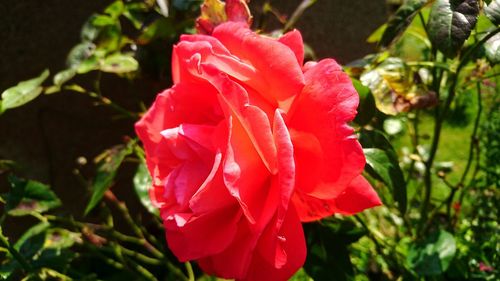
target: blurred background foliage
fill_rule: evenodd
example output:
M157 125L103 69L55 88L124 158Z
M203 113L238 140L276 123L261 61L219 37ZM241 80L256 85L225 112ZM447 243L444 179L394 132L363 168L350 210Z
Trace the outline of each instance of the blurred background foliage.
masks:
M499 257L498 218L500 171L500 65L500 1L390 0L383 6L389 13L387 20L365 37L375 47L371 53L356 60L344 55L345 70L351 77L361 99L354 124L367 159L365 173L383 200L384 206L350 217L336 216L304 225L308 247L308 256L304 266L292 280L498 280ZM0 235L0 278L8 280L217 280L203 274L194 263L179 264L166 247L160 219L148 200L147 189L150 179L144 165L144 154L132 131L132 124L148 106L156 93L170 84L170 49L182 33L195 33L194 21L199 14L200 0L117 0L110 1L89 17L82 26L78 43L68 49L65 68L40 70L39 75L14 85L6 85L0 100L0 120L9 118L38 102L50 104L50 110L39 109L33 119L21 119L42 132L43 139L32 139L33 145L43 145L49 163L56 162L58 145L46 143L51 132L57 132L63 123L46 124L43 120L57 111L56 119L66 119L65 106L77 112L85 108L92 108L88 115L105 112L104 128L72 120L68 131L74 139L84 140L86 152L93 157L75 157L73 167L59 167L49 164L48 175L54 175L58 169L66 169L73 182L71 186L61 185L57 177L38 178L25 169L32 164L29 159L0 159L1 200ZM323 4L321 0L296 1L297 8L283 13L274 1L253 1L254 27L264 33L278 34L307 20L328 34L328 19L309 16L307 10ZM307 44L308 59L322 58L330 46ZM8 143L16 127L15 122L2 127L2 142ZM55 95L72 95L74 103L51 102ZM119 95L124 88L136 93L125 97ZM108 141L104 144L95 142L97 135ZM17 149L11 142L3 150ZM80 151L66 151L71 155L82 155ZM25 138L32 133L24 131L20 134ZM306 44L310 37L303 31Z

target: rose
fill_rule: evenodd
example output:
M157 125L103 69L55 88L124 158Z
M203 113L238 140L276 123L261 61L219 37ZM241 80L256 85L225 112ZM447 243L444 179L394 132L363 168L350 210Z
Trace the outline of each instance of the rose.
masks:
M205 272L222 277L243 280L286 280L303 265L307 253L301 221L312 221L335 214L353 214L380 204L377 194L361 175L365 162L361 147L347 123L354 118L359 98L348 77L334 60L330 59L303 64L304 49L299 31L292 31L276 39L255 34L244 24L229 22L217 26L211 35L184 35L174 48L172 67L174 86L158 95L153 105L136 125L136 130L145 147L148 168L153 178L152 199L159 209L164 223L168 246L181 261L196 260Z

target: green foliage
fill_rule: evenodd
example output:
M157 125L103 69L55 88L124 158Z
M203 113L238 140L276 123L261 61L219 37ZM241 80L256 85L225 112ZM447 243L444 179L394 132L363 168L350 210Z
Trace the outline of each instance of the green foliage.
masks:
M496 64L500 63L500 34L496 34L496 35L487 40L484 45L485 50L485 54L488 59L491 63Z
M104 152L104 153L97 157L98 166L97 173L92 185L92 195L84 213L87 214L98 204L104 195L104 194L111 186L119 168L126 157L133 153L136 141L131 141L126 145L118 145Z
M40 85L49 77L49 71L45 69L38 77L18 83L19 84L6 90L1 94L0 114L6 110L24 105L34 99L43 92L43 87Z
M407 257L408 262L416 273L421 276L430 276L442 274L447 270L456 253L456 244L453 235L445 231L441 230L430 235L428 238L421 242L411 246Z
M355 118L354 122L362 126L368 124L375 115L376 111L375 100L369 88L365 86L358 80L353 80L353 84L360 97L360 101L357 110L358 113Z
M362 237L366 232L364 229L357 227L355 223L349 220L332 220L324 220L321 224L308 224L304 225L308 250L306 262L304 268L308 275L315 280L351 280L354 276L353 266L350 260L348 246Z
M392 198L397 204L399 210L403 215L406 211L407 207L407 196L405 179L399 166L398 157L391 144L382 133L378 131L368 130L361 131L360 141L364 149L367 165L365 168L370 175L380 180L388 187L392 194Z
M159 214L158 209L153 205L149 196L149 189L151 186L152 180L146 165L143 161L138 167L133 179L134 187L136 193L141 203L146 209L146 210L152 214L157 215Z
M410 24L413 19L420 11L420 9L430 1L424 0L407 0L396 12L387 23L385 30L379 42L380 45L385 47L389 45L401 35Z
M451 58L455 56L463 45L466 40L469 36L476 23L479 12L479 5L477 0L464 0L460 1L444 0L436 0L436 1L432 8L428 24L429 38L435 47L445 55Z
M9 181L11 185L11 190L7 195L4 210L10 215L20 216L27 215L34 213L41 213L60 206L61 202L55 193L51 191L49 186L43 184L35 181L21 179L14 176L10 176Z
M486 15L491 21L492 23L496 25L500 25L500 1L498 0L494 0L484 8L484 11Z

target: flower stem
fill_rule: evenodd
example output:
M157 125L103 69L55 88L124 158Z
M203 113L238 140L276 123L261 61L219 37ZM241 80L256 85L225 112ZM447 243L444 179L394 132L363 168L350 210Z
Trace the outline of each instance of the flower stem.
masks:
M25 272L32 272L32 268L28 261L10 244L7 237L3 235L2 227L0 225L0 242L2 246L6 247L15 260L17 260Z

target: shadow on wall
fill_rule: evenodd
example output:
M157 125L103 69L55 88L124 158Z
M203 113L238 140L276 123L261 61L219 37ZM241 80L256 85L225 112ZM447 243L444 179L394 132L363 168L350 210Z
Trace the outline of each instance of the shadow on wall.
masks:
M124 135L133 135L133 120L113 120L113 114L108 109L94 106L88 98L71 92L64 92L59 94L44 96L25 106L7 112L0 117L0 159L10 159L21 165L20 176L41 181L48 184L60 195L68 212L80 216L88 199L87 192L72 173L77 166L75 159L81 156L90 160L105 149L122 142ZM38 75L47 67L54 73L64 68L65 58L71 47L79 42L80 28L88 17L95 11L99 11L113 1L92 0L66 1L62 0L0 0L0 92L18 82ZM364 39L386 19L386 8L384 0L371 1L361 0L319 0L316 4L304 13L297 26L301 30L305 40L315 51L318 58L333 57L343 64L372 52L372 47L366 44ZM150 79L143 79L130 83L105 74L102 85L103 94L125 107L137 110L136 100L152 101L159 90L168 86L168 78L161 82ZM124 176L113 189L119 197L128 201L132 209L138 210L139 205L130 191L132 169L125 167ZM290 15L301 1L270 1L281 13ZM22 229L22 223L7 220L7 234L16 236ZM261 13L263 0L253 0L251 6L257 20ZM0 194L8 189L5 179L0 175ZM81 171L90 177L94 168L89 164ZM269 22L269 27L279 27L277 20ZM165 46L165 51L169 51L172 46Z

